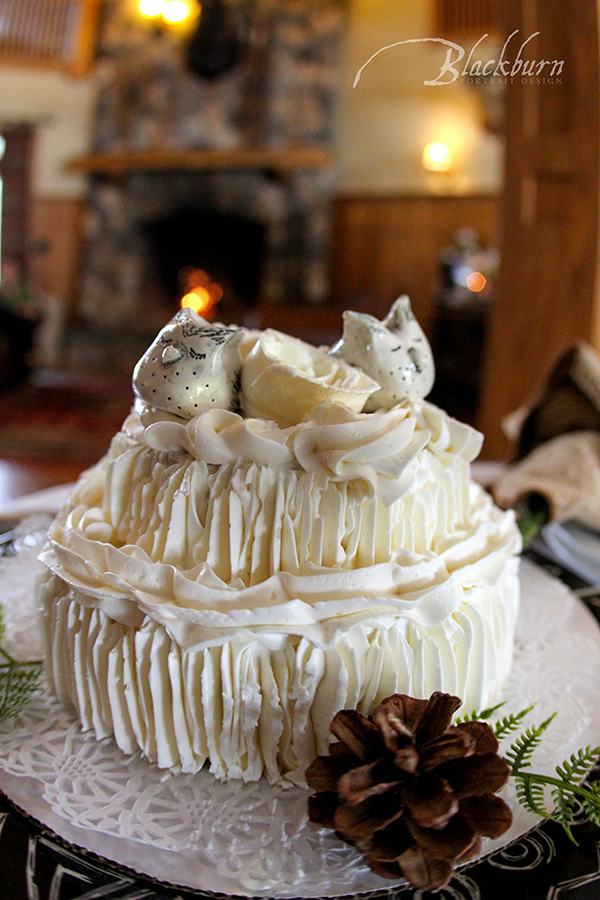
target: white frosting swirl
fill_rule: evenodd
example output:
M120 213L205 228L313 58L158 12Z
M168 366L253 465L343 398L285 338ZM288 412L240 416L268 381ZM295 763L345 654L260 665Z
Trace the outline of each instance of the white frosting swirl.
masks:
M222 409L213 409L193 418L187 423L159 420L152 422L143 429L143 442L157 451L169 451L184 450L195 458L212 465L220 465L241 460L251 460L259 465L290 466L294 461L293 453L285 444L286 435L271 422L258 419L245 419L233 412ZM133 431L136 426L135 421L130 421L125 425Z
M446 453L470 462L480 450L482 438L474 429L447 416L431 404L405 401L388 411L365 414L354 412L343 405L330 402L316 406L307 422L281 429L273 422L241 416L228 410L213 409L187 421L153 409L138 401L124 427L127 433L154 450L165 452L184 451L194 458L210 465L221 465L242 460L266 466L299 467L308 472L325 475L334 480L360 479L367 483L370 496L376 492L382 502L389 504L406 491L412 482L412 475L406 471L410 463L425 446L437 455Z
M239 581L225 583L206 562L184 572L172 565L154 561L141 548L130 545L119 547L84 536L87 510L81 505L55 521L50 534L50 546L42 555L42 560L68 584L82 592L86 605L101 608L115 620L130 625L140 625L145 615L162 624L182 649L202 649L248 635L270 647L279 646L281 635L300 635L325 648L361 622L375 620L388 627L401 616L433 628L453 615L473 581L494 584L507 560L519 548L510 515L500 514L489 520L489 503L479 497L481 522L438 556L398 551L391 561L348 571L308 563L299 576L279 571L257 584L247 586Z
M303 785L305 768L317 753L327 753L330 721L339 709L356 707L366 714L386 696L398 692L424 697L439 689L464 697L467 710L484 707L504 680L510 664L518 597L515 560L509 560L495 584L479 583L477 591L453 586L457 607L451 616L431 628L399 613L396 620L375 617L340 633L338 640L323 648L307 637L260 641L240 629L239 636L224 643L187 653L158 622L148 617L140 627L121 624L50 572L41 587L49 682L59 697L76 709L84 727L102 738L112 734L125 753L140 751L163 767L195 773L209 759L211 772L218 778L259 779L263 773L272 784L284 778Z

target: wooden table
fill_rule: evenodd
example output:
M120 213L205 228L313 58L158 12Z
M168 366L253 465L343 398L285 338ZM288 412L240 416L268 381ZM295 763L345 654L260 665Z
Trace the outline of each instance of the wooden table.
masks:
M31 460L26 461L6 460L0 460L0 506L23 495L56 485L69 483L75 480L87 465L70 461Z

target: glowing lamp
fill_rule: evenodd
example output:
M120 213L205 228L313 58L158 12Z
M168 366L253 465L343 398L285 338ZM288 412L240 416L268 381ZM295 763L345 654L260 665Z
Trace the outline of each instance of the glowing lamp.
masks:
M163 7L162 14L164 20L172 24L184 22L191 14L191 7L183 0L166 0Z
M140 0L138 8L141 15L147 18L155 18L162 14L164 4L164 0Z
M450 148L445 142L435 141L427 144L423 150L422 159L423 166L426 170L434 172L448 172L452 165L452 156Z
M195 4L194 0L138 0L137 8L140 15L145 19L160 20L168 25L181 25L191 19L198 4Z
M481 292L486 287L487 281L486 277L481 273L477 271L473 271L466 279L466 285L472 292Z

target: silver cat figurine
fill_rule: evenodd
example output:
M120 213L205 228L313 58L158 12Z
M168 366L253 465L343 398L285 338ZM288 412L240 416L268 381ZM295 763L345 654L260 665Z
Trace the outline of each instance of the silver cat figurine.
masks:
M149 405L185 418L191 418L211 408L231 409L236 403L239 385L241 363L239 344L245 329L226 327L206 321L189 308L180 310L161 331L154 342L138 362L133 373L133 387L135 394Z
M347 362L362 370L380 384L380 390L371 395L364 408L365 412L390 408L405 398L413 400L425 397L433 386L435 375L433 356L428 342L412 311L408 296L404 295L396 300L385 319L379 320L371 315L354 311L346 311L343 316L344 326L343 337L328 351L333 355L340 356Z

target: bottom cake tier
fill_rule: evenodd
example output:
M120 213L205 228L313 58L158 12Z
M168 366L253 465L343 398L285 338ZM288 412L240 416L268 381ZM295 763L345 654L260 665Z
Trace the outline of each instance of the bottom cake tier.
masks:
M120 748L128 754L138 751L161 768L195 773L207 762L216 778L256 781L264 774L272 784L285 780L303 785L305 769L315 756L326 752L330 740L329 723L340 708L357 708L366 714L386 696L398 692L427 698L436 689L462 697L466 711L487 706L497 695L511 665L518 606L517 558L509 560L493 583L469 583L462 586L462 598L451 615L435 626L420 623L415 617L396 612L396 616L364 621L341 632L328 646L295 634L242 635L201 649L183 649L170 635L166 626L147 615L140 626L117 621L99 607L96 598L72 586L50 570L42 574L38 588L47 672L51 688L60 700L74 709L85 731L92 731L98 739L112 735Z

